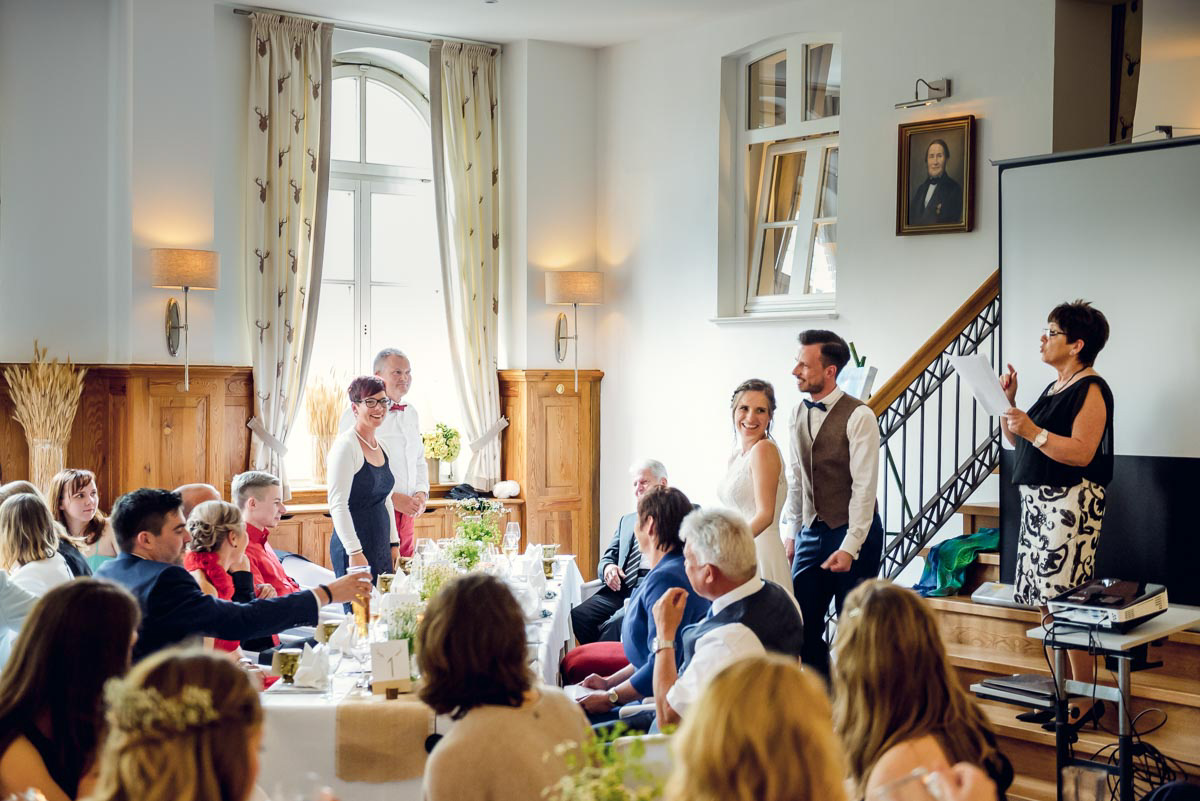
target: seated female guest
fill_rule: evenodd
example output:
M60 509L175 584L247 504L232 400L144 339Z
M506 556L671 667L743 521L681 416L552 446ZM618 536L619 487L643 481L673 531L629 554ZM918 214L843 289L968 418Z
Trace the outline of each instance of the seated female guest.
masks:
M81 543L80 550L92 570L117 555L114 536L105 516L100 512L98 489L94 473L84 469L67 469L56 474L51 482L49 503L56 521L64 527L71 538Z
M693 591L684 568L683 545L679 533L683 519L694 509L684 492L672 487L655 487L645 492L638 501L635 534L642 557L642 567L650 569L630 596L622 626L622 646L630 665L606 677L593 674L580 683L583 687L600 691L582 697L579 701L594 723L615 719L614 708L621 704L652 695L655 657L661 651L667 651L666 658L674 659L680 647L679 639L685 627L703 619L711 603ZM667 590L678 586L689 593L676 642L659 642L652 612L654 605Z
M797 660L775 655L762 655L737 661L719 673L709 682L672 740L673 769L665 791L669 801L844 801L844 760L832 728L830 705L822 683L810 673L803 672Z
M247 677L235 664L219 655L194 649L167 649L140 662L125 680L114 683L106 692L108 733L99 757L99 777L90 801L248 801L254 793L262 734L262 713L258 694Z
M452 580L430 601L418 631L419 661L424 683L418 694L437 714L450 714L458 721L432 751L424 772L425 801L455 801L466 798L486 798L492 801L525 801L542 797L542 791L566 774L565 755L555 751L563 743L578 744L591 735L584 717L574 703L559 689L533 685L533 675L528 665L524 615L512 593L498 578L475 572Z
M1045 615L1047 600L1094 578L1095 557L1105 504L1105 489L1113 475L1113 394L1092 366L1110 336L1106 316L1083 301L1060 304L1051 311L1041 337L1041 359L1057 372L1057 379L1045 387L1027 413L1015 407L1018 381L1011 363L1001 381L1012 408L1004 412L1004 436L1016 446L1011 481L1020 488L1021 508L1014 599L1021 603L1040 606ZM1071 678L1090 682L1095 659L1084 650L1070 650ZM1103 714L1103 702L1098 702L1081 718L1078 705L1070 707L1076 726ZM1021 719L1036 720L1039 715L1027 713Z
M348 390L354 422L352 427L337 436L328 453L328 499L335 535L330 541L331 564L336 575L342 576L350 566L370 566L372 577L393 571L400 544L391 495L395 480L389 465L389 453L375 434L388 412L389 404L383 381L375 376L360 376L350 383Z
M31 613L0 679L0 798L34 787L50 801L65 801L87 795L93 777L89 777L102 733L102 692L106 681L127 671L140 617L137 602L126 590L109 582L81 578L50 590Z
M871 580L856 587L845 600L834 644L836 659L834 673L835 722L849 759L850 774L860 798L922 766L932 771L948 769L953 763L966 762L982 768L997 786L993 797L1002 799L1014 775L1009 761L999 752L993 735L975 701L963 690L950 665L933 615L924 600L906 588L881 580Z
M200 504L193 509L187 521L187 528L191 538L184 556L184 566L196 580L205 594L225 600L248 602L255 600L253 578L245 553L248 541L239 510L232 504L222 501L208 501ZM212 642L217 649L235 652L240 647L237 641L217 639Z
M0 503L0 569L8 570L14 583L35 595L41 596L55 586L70 581L74 578L64 558L58 551L59 529L51 518L49 510L39 494L23 493L12 496Z
M57 545L57 552L62 555L73 577L86 576L92 575L92 570L83 554L77 546L83 544L69 535L66 528L60 526L58 530ZM0 486L0 503L17 494L31 494L46 502L40 490L31 483L23 480L17 480Z

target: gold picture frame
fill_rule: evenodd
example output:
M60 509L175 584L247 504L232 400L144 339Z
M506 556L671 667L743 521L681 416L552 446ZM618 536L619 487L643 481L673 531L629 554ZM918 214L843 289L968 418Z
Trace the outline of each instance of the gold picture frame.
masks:
M974 228L974 189L976 121L973 114L951 118L898 125L898 163L896 235L912 235L969 232Z

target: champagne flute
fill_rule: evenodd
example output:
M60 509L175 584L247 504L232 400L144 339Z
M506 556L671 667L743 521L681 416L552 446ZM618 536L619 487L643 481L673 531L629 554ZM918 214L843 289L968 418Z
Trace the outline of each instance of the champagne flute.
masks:
M516 521L507 523L502 542L504 556L511 562L518 555L521 534L520 529L520 524Z

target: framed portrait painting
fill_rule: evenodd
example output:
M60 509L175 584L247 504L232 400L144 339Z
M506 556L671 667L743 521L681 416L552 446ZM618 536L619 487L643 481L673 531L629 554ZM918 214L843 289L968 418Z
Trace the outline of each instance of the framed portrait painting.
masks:
M966 116L898 125L898 175L896 235L907 235L964 232L972 231L974 224L975 116Z

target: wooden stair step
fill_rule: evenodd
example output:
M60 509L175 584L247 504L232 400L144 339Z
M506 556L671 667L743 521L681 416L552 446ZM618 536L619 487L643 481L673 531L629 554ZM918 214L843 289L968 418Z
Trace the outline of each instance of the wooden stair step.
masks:
M998 502L988 502L973 502L962 504L958 510L958 514L986 517L999 517L1000 511Z
M991 566L999 566L1000 562L1000 554L997 552L985 551L977 552L975 561L976 563ZM919 551L919 556L924 559L927 559L932 546L926 546Z
M1053 769L1055 758L1055 736L1053 732L1042 729L1040 724L1019 722L1015 716L1020 710L1019 706L976 700L997 737L1012 741L1021 754L1008 754L1018 774L1046 780L1054 780ZM1188 773L1193 774L1200 768L1197 764L1200 759L1196 752L1194 737L1156 741L1152 743L1164 754L1183 763ZM1078 742L1074 745L1076 756L1087 757L1116 742L1116 735L1102 729L1092 729L1090 725L1080 730ZM1023 759L1022 756L1036 753L1036 761ZM1001 750L1007 751L1002 741Z
M1057 794L1057 787L1055 782L1045 780L1030 776L1016 776L1007 793L1008 801L1055 801Z
M1009 675L1015 673L1051 674L1046 661L1041 655L998 653L995 649L957 644L947 644L946 649L951 663L958 667L999 675ZM1135 698L1164 702L1200 709L1200 680L1163 674L1155 670L1133 672L1131 684L1131 695ZM1111 677L1106 669L1100 664L1098 675L1100 685L1116 686L1116 680L1107 681Z
M938 598L927 598L926 600L935 610L1018 622L1024 624L1029 628L1039 623L1041 619L1041 615L1037 609L1014 608L975 603L967 596L951 596Z

